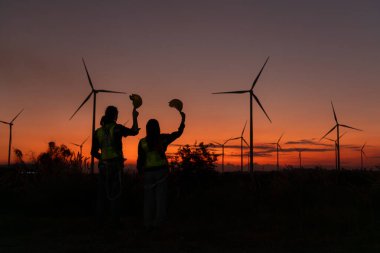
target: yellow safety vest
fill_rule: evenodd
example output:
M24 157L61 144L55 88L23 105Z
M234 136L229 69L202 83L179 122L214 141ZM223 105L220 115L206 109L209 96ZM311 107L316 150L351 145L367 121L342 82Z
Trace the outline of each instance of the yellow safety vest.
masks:
M146 138L142 138L140 142L141 147L144 151L145 155L145 160L144 167L147 168L157 167L166 166L168 163L165 155L156 150L149 150L148 144Z
M102 160L106 160L116 158L122 158L123 156L122 152L120 150L116 150L115 146L114 133L114 129L116 125L116 123L110 123L96 130L96 136L98 140L101 150L101 158Z

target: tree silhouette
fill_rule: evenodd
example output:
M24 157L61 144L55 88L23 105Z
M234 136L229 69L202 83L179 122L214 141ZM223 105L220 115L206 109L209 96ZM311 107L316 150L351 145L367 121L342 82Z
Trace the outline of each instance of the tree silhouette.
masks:
M215 170L216 167L217 155L209 149L210 145L207 145L202 142L192 146L187 144L178 148L178 150L171 158L170 165L173 170L181 170L191 172L195 172L207 170Z
M47 151L40 154L37 158L37 165L41 172L52 172L56 173L69 172L78 172L81 170L82 164L86 162L87 159L82 160L82 158L78 153L77 155L72 151L64 144L57 146L56 143L52 141L48 143L48 147Z

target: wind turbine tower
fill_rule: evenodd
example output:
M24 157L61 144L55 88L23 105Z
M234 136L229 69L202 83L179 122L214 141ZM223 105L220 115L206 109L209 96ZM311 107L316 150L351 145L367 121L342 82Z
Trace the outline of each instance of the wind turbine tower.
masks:
M254 93L253 90L265 66L269 59L269 57L268 57L265 62L257 76L253 82L252 86L249 90L229 91L225 92L221 92L213 93L214 94L238 94L249 93L250 101L250 141L249 145L250 149L250 173L253 173L253 99L256 99L255 100L262 110L270 122L272 122L262 105L258 98Z
M280 143L281 140L284 134L282 134L276 143L269 143L275 145L276 145L276 150L277 162L276 166L277 164L277 169L278 171L280 167L279 164L279 153L280 149L282 149L279 143Z
M224 157L225 151L224 153L225 146L231 139L232 138L228 139L222 144L218 142L214 141L213 142L222 147L222 173L224 173Z
M361 151L361 169L363 172L364 168L363 163L364 165L363 160L363 156L367 157L364 151L364 147L366 146L366 142L361 148L360 153Z
M245 143L249 148L249 145L245 139L243 138L245 137L243 137L247 122L246 122L243 128L241 135L238 137L233 138L230 140L235 140L240 139L241 145L240 149L241 151L241 172L243 172L243 143Z
M14 122L18 116L22 113L24 109L22 109L10 122L2 121L0 121L1 123L9 125L9 138L8 155L8 167L10 167L11 150L12 142L12 128L14 124Z
M332 142L334 142L335 159L335 168L338 169L338 165L336 164L338 164L337 159L337 149L338 143L337 145L337 140L335 140L325 137L324 139L328 140ZM347 132L343 133L340 137L341 139L346 133Z
M299 167L301 170L302 166L302 151L304 150L298 150L299 154Z

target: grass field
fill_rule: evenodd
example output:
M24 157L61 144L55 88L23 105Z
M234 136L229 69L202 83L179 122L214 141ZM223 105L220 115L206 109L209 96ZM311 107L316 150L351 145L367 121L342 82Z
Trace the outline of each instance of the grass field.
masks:
M194 174L187 175L181 174L172 175L170 179L170 190L169 219L163 227L152 231L145 231L142 226L142 187L140 179L130 175L125 177L122 212L122 219L125 225L124 229L113 229L110 225L98 230L94 222L94 208L96 196L96 177L77 174L53 176L31 175L27 176L8 171L1 174L0 252L380 252L380 172L374 172L310 170L294 170L277 172L256 172L253 178L248 174L230 173L222 175L214 173Z

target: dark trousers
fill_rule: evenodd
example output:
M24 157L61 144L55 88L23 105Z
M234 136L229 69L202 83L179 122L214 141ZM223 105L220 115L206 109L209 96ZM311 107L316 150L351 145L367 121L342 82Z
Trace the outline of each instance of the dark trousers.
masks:
M105 222L107 209L109 208L112 223L120 223L120 214L122 186L121 182L122 178L123 168L123 160L117 159L113 159L100 162L99 165L98 183L97 210L96 212L97 216L97 221L99 225L103 224Z
M164 168L156 171L145 171L144 174L144 226L146 227L159 226L165 220L167 212L168 178L168 169Z

